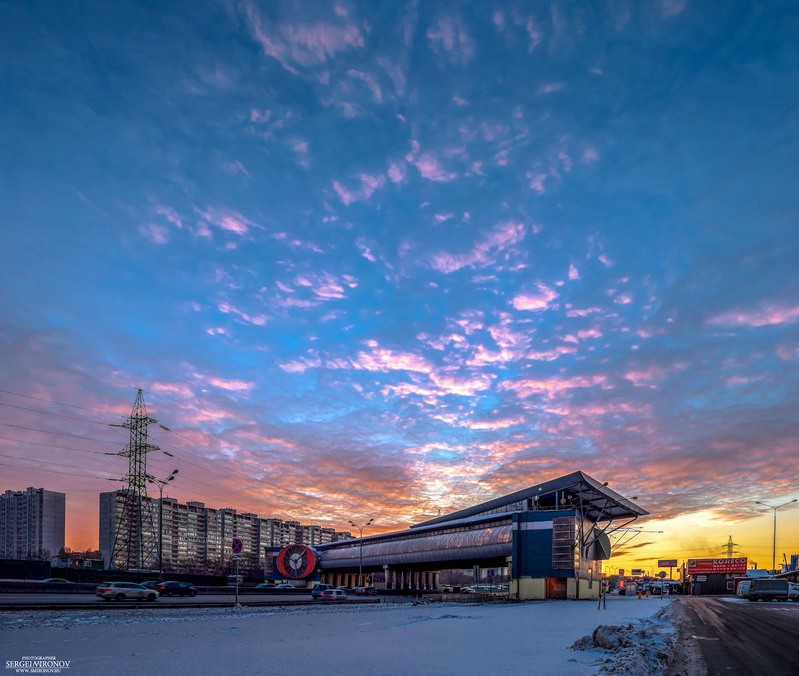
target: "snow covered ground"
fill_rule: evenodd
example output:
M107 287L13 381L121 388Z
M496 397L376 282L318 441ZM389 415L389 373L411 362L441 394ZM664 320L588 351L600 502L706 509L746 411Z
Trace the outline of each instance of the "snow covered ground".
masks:
M674 633L668 619L654 616L672 601L608 596L606 610L597 610L596 601L555 601L492 605L434 603L426 605L399 604L320 606L296 608L141 610L132 611L10 612L0 613L0 659L7 674L7 662L35 656L70 662L65 676L91 674L243 675L280 673L295 676L320 673L358 675L443 674L552 674L637 673L646 644ZM588 645L586 650L573 650L570 646L600 625L631 625L624 633L626 646L607 651ZM637 644L631 651L629 637Z

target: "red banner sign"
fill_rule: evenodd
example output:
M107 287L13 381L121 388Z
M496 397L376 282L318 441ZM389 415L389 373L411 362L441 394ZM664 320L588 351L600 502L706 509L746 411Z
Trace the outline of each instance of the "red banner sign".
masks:
M747 569L747 558L725 558L723 559L689 559L687 562L687 568L686 572L690 575L716 573L724 573L745 574Z

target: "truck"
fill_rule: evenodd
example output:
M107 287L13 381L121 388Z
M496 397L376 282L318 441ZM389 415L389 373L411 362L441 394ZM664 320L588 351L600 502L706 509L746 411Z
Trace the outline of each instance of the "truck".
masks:
M752 580L746 597L750 601L765 601L797 599L797 590L790 587L797 587L785 579L771 578L757 578Z

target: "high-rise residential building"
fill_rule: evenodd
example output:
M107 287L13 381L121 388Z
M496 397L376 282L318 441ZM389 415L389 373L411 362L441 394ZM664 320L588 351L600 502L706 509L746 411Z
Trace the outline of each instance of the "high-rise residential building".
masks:
M141 508L142 514L151 514L156 531L155 538L161 537L162 570L166 571L224 573L232 568L231 542L235 538L241 539L243 544L241 567L245 570L263 570L265 563L265 548L278 549L290 544L306 544L310 546L347 538L352 535L316 525L302 525L299 521L260 517L251 512L240 512L233 508L211 508L201 502L191 501L184 504L173 498L164 497L159 510L159 499L142 496ZM100 494L100 550L107 567L119 567L123 561L110 562L118 520L121 516L126 494L124 489ZM158 570L158 547L143 564L144 569ZM162 524L159 530L159 511Z
M65 546L65 494L40 488L29 487L23 491L6 490L0 497L0 558L23 559L48 559L58 554Z

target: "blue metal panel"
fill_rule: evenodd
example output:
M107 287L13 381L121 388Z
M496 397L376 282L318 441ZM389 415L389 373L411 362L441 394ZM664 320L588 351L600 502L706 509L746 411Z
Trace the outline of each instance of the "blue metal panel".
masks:
M537 512L521 512L514 515L514 540L512 546L512 574L513 578L528 577L536 578L555 577L574 577L574 568L553 568L552 554L553 548L553 537L552 522L554 518L574 516L576 511L568 510L548 510Z

